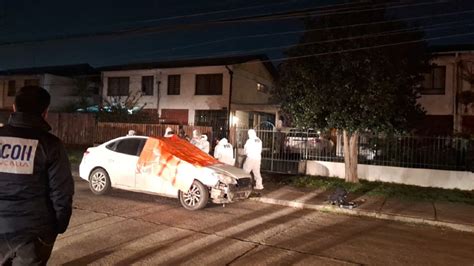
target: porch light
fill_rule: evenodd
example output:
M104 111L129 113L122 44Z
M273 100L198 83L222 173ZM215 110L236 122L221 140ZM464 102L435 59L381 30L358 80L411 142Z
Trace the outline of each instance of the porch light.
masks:
M236 126L238 124L239 120L240 119L236 116L233 116L231 117L232 125Z

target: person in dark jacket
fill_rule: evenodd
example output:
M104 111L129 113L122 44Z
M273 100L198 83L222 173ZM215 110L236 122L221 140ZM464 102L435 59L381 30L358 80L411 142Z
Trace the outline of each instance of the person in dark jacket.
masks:
M72 211L72 201L74 190L74 183L71 173L69 161L62 142L55 136L49 133L51 128L45 120L50 102L50 94L44 89L37 86L27 86L20 89L16 95L12 113L7 124L0 128L0 264L5 265L45 265L49 259L57 235L64 232L68 226Z

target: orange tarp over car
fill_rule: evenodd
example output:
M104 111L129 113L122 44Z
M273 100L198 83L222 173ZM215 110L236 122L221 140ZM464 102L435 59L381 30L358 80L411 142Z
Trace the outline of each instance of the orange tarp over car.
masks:
M210 165L218 163L216 159L212 157L190 143L174 135L169 138L160 137L154 138L150 137L146 142L137 164L137 172L144 174L149 174L165 180L169 182L176 188L183 191L187 191L190 187L196 177L204 173L204 167Z

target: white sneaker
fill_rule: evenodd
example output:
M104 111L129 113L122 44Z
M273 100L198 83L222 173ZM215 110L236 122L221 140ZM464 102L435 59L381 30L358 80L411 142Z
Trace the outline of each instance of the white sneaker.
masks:
M263 190L264 189L263 185L259 186L255 186L254 189L257 190Z

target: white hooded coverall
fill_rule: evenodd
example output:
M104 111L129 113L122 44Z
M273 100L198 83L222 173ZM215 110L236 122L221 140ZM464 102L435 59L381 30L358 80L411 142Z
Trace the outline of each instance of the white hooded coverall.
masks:
M199 149L203 149L201 147L201 135L197 130L193 130L192 135L192 140L191 138L190 143L199 148Z
M255 130L251 129L248 132L249 139L246 142L244 146L244 152L247 157L245 160L243 167L244 171L248 173L253 172L256 183L255 189L263 189L262 178L260 172L261 158L262 146L262 142L257 136Z
M222 138L218 143L215 148L214 153L214 157L219 161L225 164L232 165L232 167L235 163L234 155L233 152L233 148L226 138Z
M206 153L209 153L210 149L210 143L209 143L207 135L203 134L201 137L200 143L200 147L199 148Z
M173 130L169 127L168 126L165 130L164 138L165 137L170 137L174 134Z

